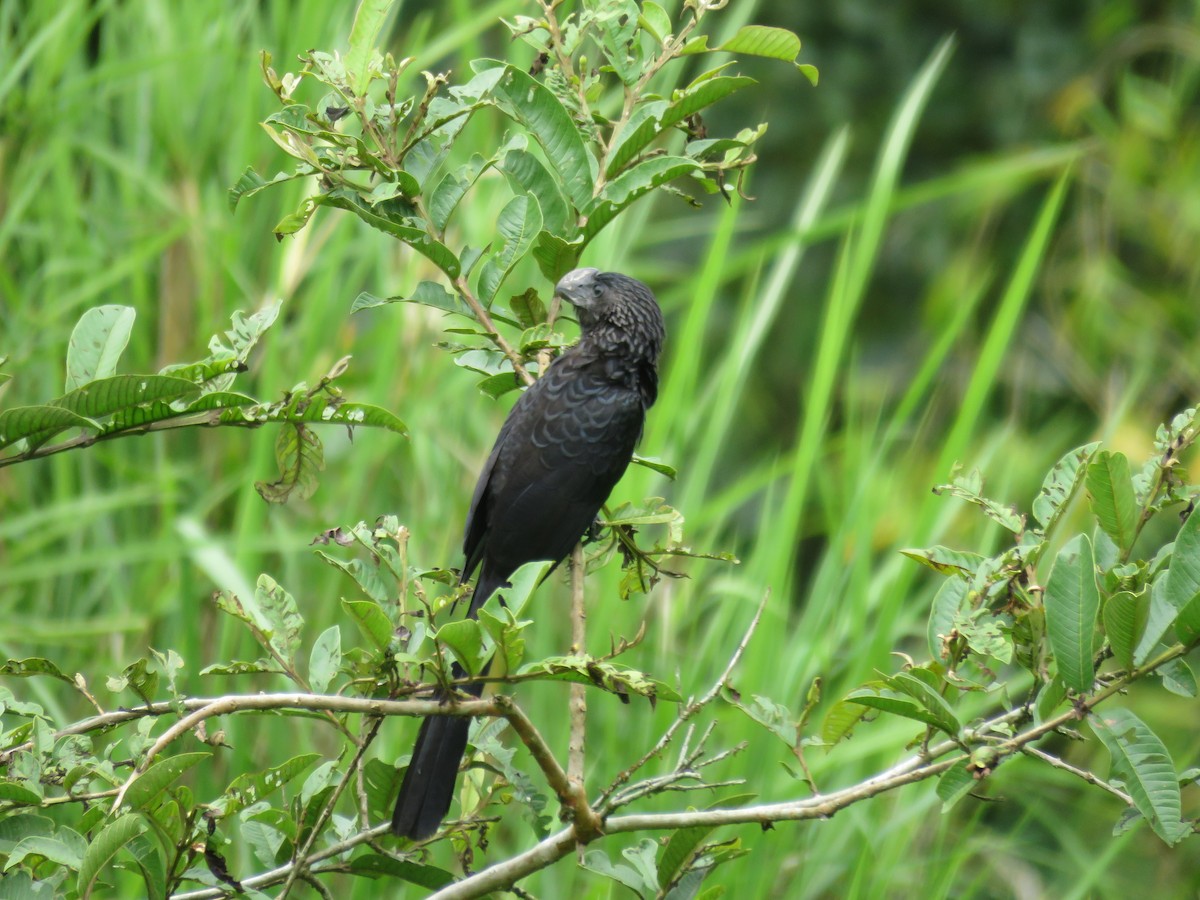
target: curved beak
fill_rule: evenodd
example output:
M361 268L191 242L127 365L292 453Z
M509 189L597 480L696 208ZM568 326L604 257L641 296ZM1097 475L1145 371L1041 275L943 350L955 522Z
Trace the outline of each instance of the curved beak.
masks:
M563 276L557 284L554 291L555 295L577 307L585 307L591 302L594 279L599 272L597 268L587 267L572 270Z

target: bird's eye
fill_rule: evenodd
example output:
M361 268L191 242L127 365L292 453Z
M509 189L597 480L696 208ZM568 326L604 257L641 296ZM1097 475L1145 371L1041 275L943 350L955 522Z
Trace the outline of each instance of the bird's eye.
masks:
M599 284L595 284L593 287L593 296L599 298L603 293L603 286Z

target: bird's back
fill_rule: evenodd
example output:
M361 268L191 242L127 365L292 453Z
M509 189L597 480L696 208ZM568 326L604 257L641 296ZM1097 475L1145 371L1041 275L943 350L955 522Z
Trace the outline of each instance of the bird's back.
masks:
M633 385L614 381L603 360L587 353L587 347L575 347L562 355L520 399L507 419L478 484L468 519L464 545L468 573L480 559L486 559L495 573L504 579L525 562L563 559L591 522L629 463L644 423L643 393Z

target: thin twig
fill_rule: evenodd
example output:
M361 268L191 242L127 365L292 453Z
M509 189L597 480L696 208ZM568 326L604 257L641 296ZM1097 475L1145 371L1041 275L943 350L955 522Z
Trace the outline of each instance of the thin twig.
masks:
M1130 795L1088 771L1075 767L1061 759L1031 746L1025 746L1021 748L1021 752L1041 760L1054 767L1070 773L1093 785L1102 788L1115 796L1128 806L1133 806L1133 799Z
M326 802L303 844L294 851L293 858L295 864L285 880L279 896L282 900L288 896L297 878L302 878L306 881L312 881L309 871L303 862L307 857L333 811L342 794L354 778L365 753L377 734L383 719L375 718L371 722L358 744L355 754L344 776L339 782Z
M527 385L533 385L534 379L525 367L521 356L497 329L488 312L472 291L464 275L460 275L452 281L460 296L486 330L488 336L501 350L510 361L517 375Z
M604 789L595 805L602 815L608 810L607 800L638 771L667 747L680 727L717 697L739 661L757 628L770 596L769 589L764 594L754 615L724 670L706 694L697 701L689 701L656 744L632 765L620 773L609 786Z
M580 683L571 683L569 698L570 731L569 735L567 776L572 788L585 797L584 780L586 757L586 745L587 687ZM585 568L582 544L577 542L570 558L571 581L571 618L572 630L571 653L576 656L586 653L586 617L584 583ZM582 843L578 852L582 853Z

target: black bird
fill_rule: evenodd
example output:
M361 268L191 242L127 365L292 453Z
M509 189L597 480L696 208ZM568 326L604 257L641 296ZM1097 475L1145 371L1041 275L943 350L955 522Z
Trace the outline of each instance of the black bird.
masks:
M657 396L657 361L665 334L662 315L649 287L625 275L583 268L568 272L557 284L555 294L575 306L582 338L554 361L513 407L479 476L465 524L463 582L478 568L479 574L467 615L472 618L495 590L510 586L508 579L519 566L532 561L562 561L593 522L600 508L627 467L643 429L645 413ZM426 718L422 725L400 789L392 823L393 834L421 840L435 833L450 805L469 730L468 718L439 716ZM483 684L465 686L465 692L479 697ZM455 678L464 674L455 666Z

